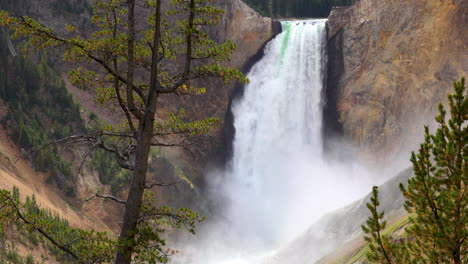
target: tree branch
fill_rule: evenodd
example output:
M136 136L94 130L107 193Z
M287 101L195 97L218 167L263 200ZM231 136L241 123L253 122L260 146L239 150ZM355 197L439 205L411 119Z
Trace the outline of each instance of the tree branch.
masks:
M152 183L148 185L145 186L146 189L152 189L152 188L157 186L158 187L167 187L176 185L182 183L182 180L179 180L179 181L171 183Z
M40 28L35 27L29 23L23 16L15 16L20 20L22 24L34 30L38 33L37 36L43 36L47 38L52 39L66 45L69 45L77 47L84 51L87 57L101 65L107 72L116 78L123 83L127 84L127 94L131 100L127 100L129 104L129 108L134 116L141 120L142 114L136 107L134 103L133 92L134 91L144 100L145 96L142 90L137 86L133 82L133 75L126 76L128 79L125 78L117 72L113 70L111 66L107 64L105 60L97 57L87 50L85 46L81 44L76 41L59 37L55 35L50 32ZM134 56L130 57L128 58L129 66L133 66L132 68L129 68L129 73L133 73L134 69L134 60ZM130 51L130 45L129 48L129 56L130 54L134 55L134 50ZM129 62L132 60L133 64ZM133 41L134 44L134 38Z
M135 67L135 34L136 36L135 29L135 5L133 0L133 4L128 4L128 42L127 47L128 45L127 56L127 79L128 79L126 92L128 109L132 114L140 120L143 120L143 115L140 110L137 109L135 103L133 93L134 89L134 85L133 83L134 79Z
M125 205L126 203L126 201L122 200L110 195L101 195L97 193L95 195L83 201L84 203L93 200L94 198L98 198L107 199L118 203L121 204Z
M78 174L79 175L86 160L90 153L94 150L95 150L98 145L96 142L94 145L89 148L89 150L88 150L83 158L83 159L78 168L76 174L75 178L78 178Z
M158 78L159 74L158 72L159 56L160 58L159 49L159 45L161 37L161 1L158 1L157 4L156 9L154 34L153 38L151 67L150 88L148 94L147 101L145 102L147 109L151 110L155 108L158 86L160 86L158 82Z
M120 89L119 80L117 79L115 79L114 83L114 87L116 94L118 102L122 110L123 111L128 123L131 130L134 134L135 136L137 135L137 131L133 122L132 118L128 109L124 102L120 93ZM117 72L117 62L115 58L114 60L114 67L116 70Z
M12 205L16 215L17 215L18 219L22 220L25 224L29 225L31 228L35 230L41 234L54 245L60 249L68 254L75 259L77 260L81 259L75 253L65 246L64 246L59 243L49 234L44 230L41 228L36 226L27 219L26 218L21 212L15 201L9 196L5 197L10 201Z
M128 153L123 154L123 153L119 151L117 147L112 148L108 146L103 142L102 141L99 143L99 147L107 151L115 154L117 162L118 163L120 167L133 171L134 169L134 163L133 165L130 159L131 149L133 145L131 145L127 148L130 150L126 152Z
M189 76L191 67L192 59L192 55L193 51L192 42L194 28L195 12L195 0L190 0L189 9L188 32L186 38L186 47L185 62L185 66L182 74L180 78L173 86L166 90L161 87L157 92L162 94L167 93L172 93L178 89L182 85L186 82Z

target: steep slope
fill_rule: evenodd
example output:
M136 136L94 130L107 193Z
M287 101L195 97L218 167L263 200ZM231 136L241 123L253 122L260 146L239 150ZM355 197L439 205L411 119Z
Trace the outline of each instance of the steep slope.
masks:
M361 225L364 224L369 215L366 205L370 198L370 194L365 197L341 209L326 215L314 224L302 235L289 244L272 259L272 264L280 263L297 264L315 263L318 259L331 251L352 241L361 237ZM403 208L404 198L399 191L399 187L400 182L406 182L413 172L409 169L402 172L380 187L381 202L381 209L386 212L386 219L393 221L400 218L405 215ZM347 248L342 248L338 253L333 254L335 261L338 254L347 253L348 248L354 249L353 245L347 245ZM318 263L329 263L321 261Z
M87 229L92 228L99 230L108 230L107 225L103 223L100 219L92 215L85 215L82 211L78 210L64 200L58 193L55 186L46 183L48 176L44 173L36 172L27 161L21 158L23 156L16 145L12 144L5 132L2 130L0 133L0 188L10 190L15 186L18 188L22 197L35 195L39 205L45 209L55 212L61 217L65 218L74 226Z
M326 110L329 119L336 119L337 123L328 123L328 130L339 131L361 148L369 159L381 161L387 161L400 156L406 161L408 149L414 149L415 139L420 138L423 124L430 124L438 103L446 98L446 94L455 80L468 73L468 26L468 1L462 0L360 0L351 8L338 8L333 10L328 22L329 38L329 62L328 95L329 103Z

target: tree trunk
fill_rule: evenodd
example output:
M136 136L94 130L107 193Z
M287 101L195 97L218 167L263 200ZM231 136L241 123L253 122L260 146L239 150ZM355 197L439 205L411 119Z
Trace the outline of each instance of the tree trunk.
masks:
M456 251L452 253L453 257L453 263L456 264L462 264L461 256L460 251L458 248Z
M133 177L130 189L126 203L125 213L119 238L120 244L116 252L115 264L130 264L135 246L134 238L144 194L145 189L149 155L152 143L157 99L156 88L158 74L159 48L158 50L161 28L161 4L162 0L157 1L156 13L155 30L154 38L150 88L145 105L145 110L144 115L140 120L140 124L138 128L138 132L136 154L134 165ZM135 20L134 13L135 0L128 0L129 8L129 48L129 67L128 71L129 81L126 85L132 85L133 81L133 74L135 62L134 60L135 30L134 24Z
M119 241L124 243L123 245L119 246L116 257L115 264L128 264L131 262L132 254L134 250L134 240L133 242L134 235L132 233L136 228L141 206L145 187L146 176L148 165L148 160L152 137L153 137L153 122L148 122L150 123L143 122L141 128L136 152L135 165L132 182L126 204L124 220L123 221Z

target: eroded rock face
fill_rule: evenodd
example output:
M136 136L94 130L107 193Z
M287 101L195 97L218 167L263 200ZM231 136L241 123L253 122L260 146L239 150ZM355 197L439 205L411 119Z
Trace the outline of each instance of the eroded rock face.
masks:
M276 29L271 19L260 15L241 0L217 0L219 1L215 4L226 11L216 29L216 37L218 41L224 41L231 38L239 47L233 57L231 64L236 67L242 67L250 57L251 57L269 40L277 33Z
M394 158L401 152L406 160L409 149L415 149L416 143L422 138L423 124L431 124L439 101L446 101L446 95L452 88L452 83L468 72L468 10L468 1L460 0L360 0L351 8L336 8L330 16L328 24L329 40L329 63L328 94L332 96L326 112L329 117L337 116L338 123L328 125L328 130L339 130L359 146L363 153L372 155L371 159L381 161Z

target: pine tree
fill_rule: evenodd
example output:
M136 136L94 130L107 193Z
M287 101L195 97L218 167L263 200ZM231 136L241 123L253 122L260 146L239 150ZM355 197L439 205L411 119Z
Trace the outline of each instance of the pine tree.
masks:
M365 239L369 244L368 260L374 263L414 263L420 264L447 263L460 264L468 262L467 250L468 228L468 199L466 195L466 187L468 183L468 127L465 123L468 119L468 101L465 78L458 82L454 83L455 93L448 96L450 112L450 117L447 121L447 113L443 105L439 104L439 113L436 117L436 122L440 125L435 134L431 134L427 125L425 129L425 140L421 145L418 153L412 153L411 160L413 165L414 177L409 179L407 187L400 183L400 188L405 198L405 208L410 214L410 220L403 241L397 242L382 234L387 222L380 222L385 214L377 211L379 203L377 186L373 189L371 203L367 204L371 214L363 228Z
M416 215L410 219L410 225L406 230L412 241L408 245L409 254L419 259L419 263L453 263L457 264L466 263L468 259L466 252L468 235L468 198L466 193L468 181L468 128L466 124L468 117L468 102L467 91L465 87L465 79L454 84L455 94L448 95L450 112L450 120L446 120L447 113L443 105L439 104L439 113L435 119L439 126L435 134L430 134L429 127L425 126L425 141L421 145L417 154L412 153L411 159L415 176L408 181L408 186L400 185L401 190L406 199L405 208L408 212Z
M386 226L387 222L385 221L381 221L384 217L384 212L379 212L378 207L380 204L378 192L378 187L374 186L372 191L372 195L369 203L365 204L371 213L371 215L367 220L365 225L362 225L362 229L365 234L364 239L368 242L369 250L367 256L368 260L377 263L385 263L390 264L394 263L390 254L389 248L391 244L388 236L383 235L382 233Z

